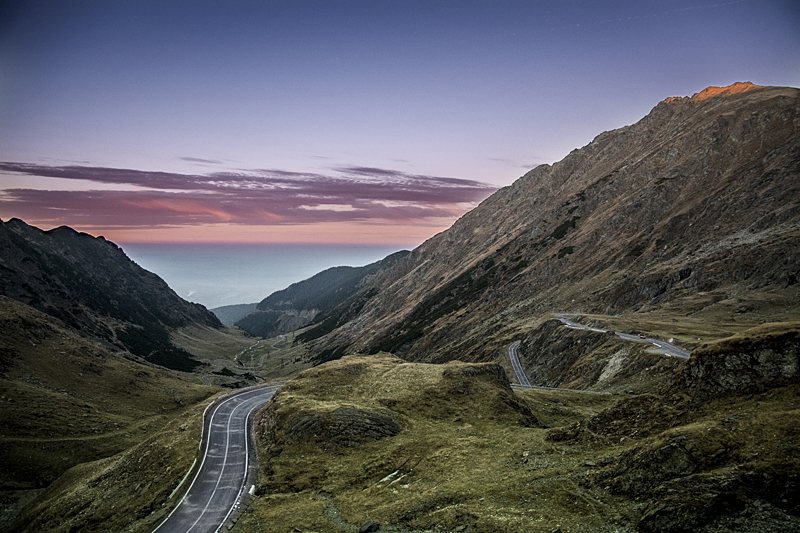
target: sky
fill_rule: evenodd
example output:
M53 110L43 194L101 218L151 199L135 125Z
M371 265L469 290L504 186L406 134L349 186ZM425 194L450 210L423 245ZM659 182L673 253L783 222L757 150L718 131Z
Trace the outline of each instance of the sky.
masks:
M293 0L287 1L118 0L8 1L0 2L0 219L16 217L44 229L65 225L121 243L201 243L367 245L411 248L444 229L477 203L539 164L556 162L600 133L638 121L665 97L691 95L707 87L749 81L761 85L800 86L800 4L794 0L536 1Z

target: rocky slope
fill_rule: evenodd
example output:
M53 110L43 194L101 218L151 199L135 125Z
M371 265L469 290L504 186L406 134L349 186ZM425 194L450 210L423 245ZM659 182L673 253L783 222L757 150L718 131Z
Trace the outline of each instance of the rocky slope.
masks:
M592 142L553 165L540 165L508 187L501 189L454 224L413 251L397 275L371 287L374 294L358 306L359 311L318 339L301 338L321 361L353 352L391 351L409 360L440 362L458 358L473 361L494 359L530 322L546 313L568 310L612 314L673 309L681 317L718 304L732 311L728 319L741 321L740 328L761 322L765 307L792 318L799 311L795 288L800 272L797 251L800 247L800 104L800 89L736 84L726 88L710 88L689 98L667 98L636 124L600 134Z
M520 336L519 353L524 364L526 374L531 383L541 386L609 392L650 392L671 382L682 360L653 352L649 344L624 341L611 332L602 333L586 330L567 329L559 320L547 320L533 330Z
M120 248L101 237L96 238L65 227L42 231L17 219L0 223L0 294L21 302L58 319L68 326L115 349L128 351L156 364L178 370L190 370L199 365L188 352L172 343L170 337L183 327L223 328L218 319L203 306L184 301L156 275L143 269L130 260Z

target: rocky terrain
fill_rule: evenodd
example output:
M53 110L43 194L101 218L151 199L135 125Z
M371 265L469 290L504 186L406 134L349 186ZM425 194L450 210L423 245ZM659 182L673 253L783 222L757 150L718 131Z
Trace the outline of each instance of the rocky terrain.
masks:
M548 320L533 330L521 336L519 352L525 362L526 373L531 383L541 386L611 392L649 392L669 383L682 360L653 351L651 345L624 341L611 332L602 333L586 330L567 329L559 320Z
M715 314L716 321L730 326L720 337L764 322L798 317L797 281L800 240L797 176L800 172L800 89L741 84L723 88L710 88L691 97L667 98L636 124L600 134L592 142L553 165L541 165L499 191L454 224L413 251L397 274L360 292L359 312L318 338L298 337L320 361L352 352L390 351L410 360L430 362L495 360L507 344L548 313L570 311L608 315L661 312L679 320L674 329L680 333L685 319L696 313Z

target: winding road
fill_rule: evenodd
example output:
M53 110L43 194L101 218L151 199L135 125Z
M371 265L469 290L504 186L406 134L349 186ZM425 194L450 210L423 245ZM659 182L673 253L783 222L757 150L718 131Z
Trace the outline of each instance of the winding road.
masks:
M616 332L616 335L622 339L630 342L649 343L656 347L655 351L662 353L669 356L685 359L690 358L690 353L664 341L650 338L642 338L635 335ZM603 333L608 332L606 330L585 326L571 321L563 315L559 315L558 319L569 328L586 330Z
M529 387L531 386L530 382L519 360L518 351L521 341L515 341L509 348L509 357L519 385Z
M213 533L221 531L225 524L236 519L244 498L252 488L255 475L254 449L249 430L254 411L269 401L280 385L273 385L265 387L253 388L235 394L214 405L208 418L208 429L202 461L193 480L180 501L173 510L151 533Z
M523 389L531 389L560 390L598 394L598 392L593 391L569 389L564 389L552 387L534 386L530 384L529 380L519 359L519 348L522 341L516 341L509 347L508 354L515 374L517 379L518 385L512 385L513 387ZM690 358L690 353L664 341L648 338L642 338L634 335L622 333L616 333L621 339L632 342L649 343L657 348L654 350L669 356L686 359ZM558 315L558 319L568 328L592 331L606 334L607 330L585 326L571 321L564 317L568 315Z

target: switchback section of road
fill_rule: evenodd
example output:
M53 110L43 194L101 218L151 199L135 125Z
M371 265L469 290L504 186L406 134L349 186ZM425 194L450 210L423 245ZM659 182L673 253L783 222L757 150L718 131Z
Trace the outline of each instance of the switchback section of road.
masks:
M519 359L519 352L518 352L521 341L515 341L509 348L509 355L517 380L519 384L512 384L512 389L517 390L528 390L533 389L550 390L576 392L595 394L604 394L596 391L592 391L551 387L537 386L531 385Z
M662 353L669 356L685 359L690 358L690 353L679 348L667 342L655 339L617 332L615 334L622 339L630 342L649 343L655 346L655 351ZM603 333L608 332L605 330L586 326L573 322L565 317L568 316L563 314L556 317L566 326L572 329L579 329Z
M516 341L510 346L508 351L510 360L518 382L522 386L531 386L528 378L519 360L518 351L521 341Z
M214 533L222 530L224 526L236 518L237 511L243 508L243 500L252 488L255 473L255 449L251 438L252 417L255 410L269 401L280 385L246 389L223 400L213 406L208 417L208 424L201 463L196 474L181 500L167 517L153 529L153 533Z
M508 349L509 358L511 362L518 384L511 385L516 390L536 389L551 390L557 390L597 394L601 393L594 391L538 386L531 385L529 379L519 358L519 348L522 341L515 341ZM664 341L622 333L616 333L616 335L625 341L643 343L650 343L655 347L654 350L663 354L677 358L686 359L690 357L690 353ZM586 326L574 322L568 319L566 314L561 314L556 316L567 328L585 330L601 333L607 333L607 330Z

